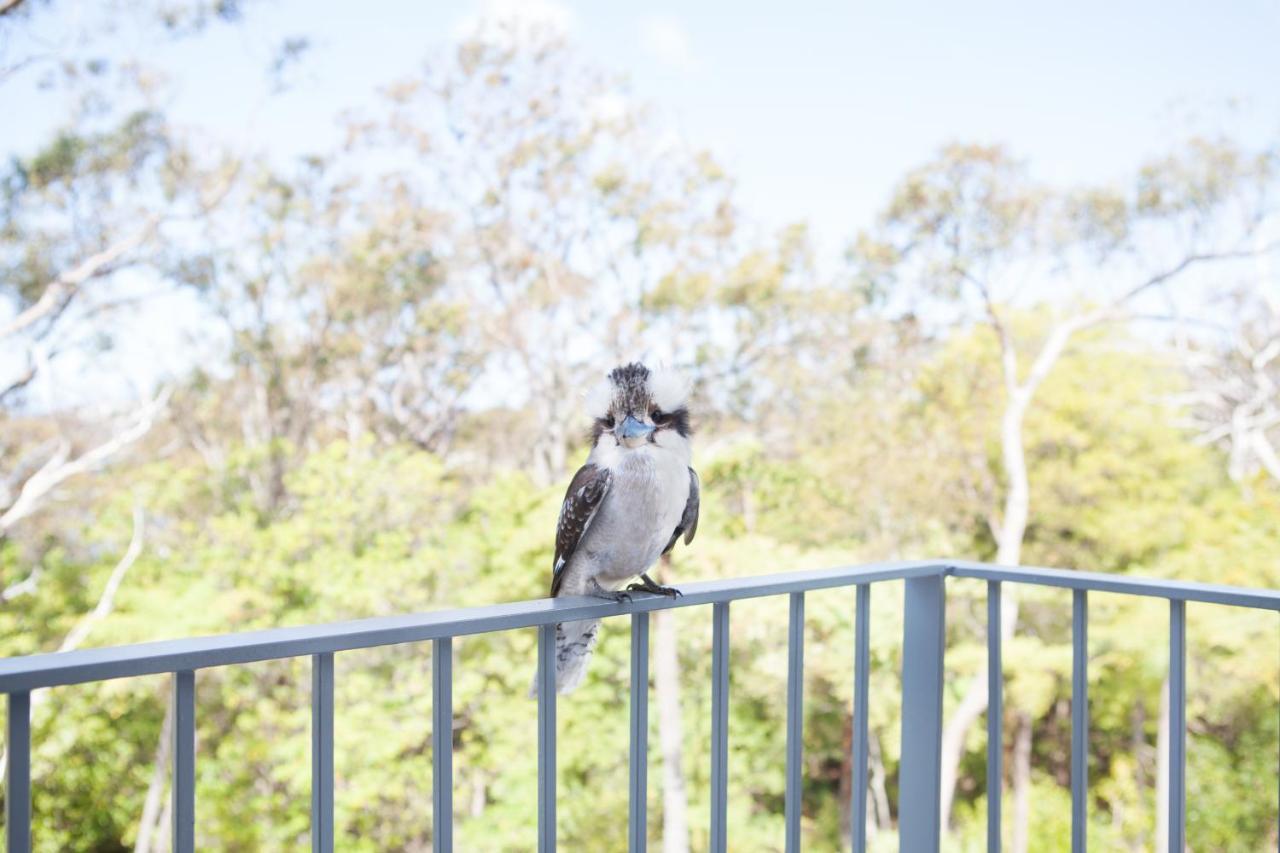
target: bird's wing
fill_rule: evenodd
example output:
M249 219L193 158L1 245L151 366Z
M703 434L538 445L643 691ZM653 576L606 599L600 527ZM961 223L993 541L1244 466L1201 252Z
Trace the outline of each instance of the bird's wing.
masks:
M551 596L556 596L564 576L564 570L586 533L611 485L612 473L607 469L588 464L579 469L570 483L561 508L557 525Z
M668 544L662 553L666 554L670 552L683 533L685 544L691 543L696 533L698 522L700 503L700 481L696 471L689 467L690 483L690 490L681 519L674 531Z

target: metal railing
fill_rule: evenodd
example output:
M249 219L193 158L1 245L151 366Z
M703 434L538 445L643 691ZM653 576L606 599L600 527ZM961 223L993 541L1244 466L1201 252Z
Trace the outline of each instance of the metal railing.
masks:
M1050 569L1012 568L960 561L922 561L871 565L685 584L678 599L642 595L622 604L586 598L543 599L468 609L12 658L0 660L0 693L7 694L6 836L10 853L30 851L30 700L33 689L160 673L174 674L173 849L179 853L195 850L195 673L202 669L308 655L312 657L312 778L311 833L314 852L334 849L334 653L425 640L433 643L433 839L436 852L452 848L452 638L529 627L538 627L538 850L553 851L556 841L556 700L553 663L556 622L631 616L630 776L629 847L644 851L646 840L649 612L674 608L712 605L712 678L710 847L716 852L728 848L727 804L730 602L773 595L789 595L785 816L786 850L800 850L802 765L804 597L807 591L856 586L853 732L852 847L865 851L868 749L870 585L881 581L905 580L902 689L902 735L899 792L900 849L912 852L938 850L942 827L939 809L946 577L985 579L988 592L988 779L1000 779L1002 750L1001 587L1007 582L1073 589L1072 772L1072 851L1084 851L1087 821L1087 595L1092 591L1164 598L1170 602L1170 716L1169 849L1182 850L1185 834L1185 605L1187 601L1280 611L1280 592ZM988 850L1000 850L1000 785L988 790Z

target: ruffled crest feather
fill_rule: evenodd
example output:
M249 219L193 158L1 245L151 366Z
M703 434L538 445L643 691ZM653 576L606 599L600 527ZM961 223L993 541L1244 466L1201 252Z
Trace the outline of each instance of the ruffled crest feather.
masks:
M664 367L660 367L652 371L648 383L652 399L655 405L665 412L672 412L682 407L686 404L690 391L690 384L684 375L672 369Z

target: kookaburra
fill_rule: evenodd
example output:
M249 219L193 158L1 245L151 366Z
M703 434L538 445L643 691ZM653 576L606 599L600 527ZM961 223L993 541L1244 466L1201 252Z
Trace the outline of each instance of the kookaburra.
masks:
M635 363L615 368L585 401L592 421L592 448L588 459L572 479L562 503L556 533L551 596L588 595L613 600L627 600L631 590L678 597L677 589L658 585L646 574L660 556L672 550L679 538L691 543L697 528L699 508L699 480L691 465L689 415L686 405L688 386L678 375ZM579 685L597 638L598 620L557 624L555 657L557 692L566 693ZM619 592L622 583L638 576L640 581Z

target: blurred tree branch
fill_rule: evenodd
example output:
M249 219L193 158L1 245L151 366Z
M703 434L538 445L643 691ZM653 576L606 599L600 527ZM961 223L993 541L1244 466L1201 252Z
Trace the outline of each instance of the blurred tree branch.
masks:
M0 539L8 535L15 525L35 512L57 487L71 478L97 469L128 446L136 442L150 431L165 409L172 391L166 388L129 415L124 426L99 443L79 453L74 453L72 442L65 437L60 436L53 451L37 469L19 485L11 482L5 484L9 499L0 515ZM7 600L31 590L23 586L24 581L6 588L0 595L0 600Z
M82 616L65 636L57 648L57 652L68 652L79 648L96 625L112 612L117 594L129 571L142 553L145 540L145 511L141 502L135 502L132 514L132 531L126 549L110 573L95 606L87 613ZM48 699L48 689L40 689L33 692L30 698L30 711L33 715ZM5 766L7 747L0 747L0 766ZM5 595L0 600L8 600L9 596Z
M85 283L91 279L112 271L115 262L151 238L159 222L159 217L153 216L139 229L100 251L91 255L44 286L40 297L7 323L0 327L0 340L17 334L53 314L62 312Z

